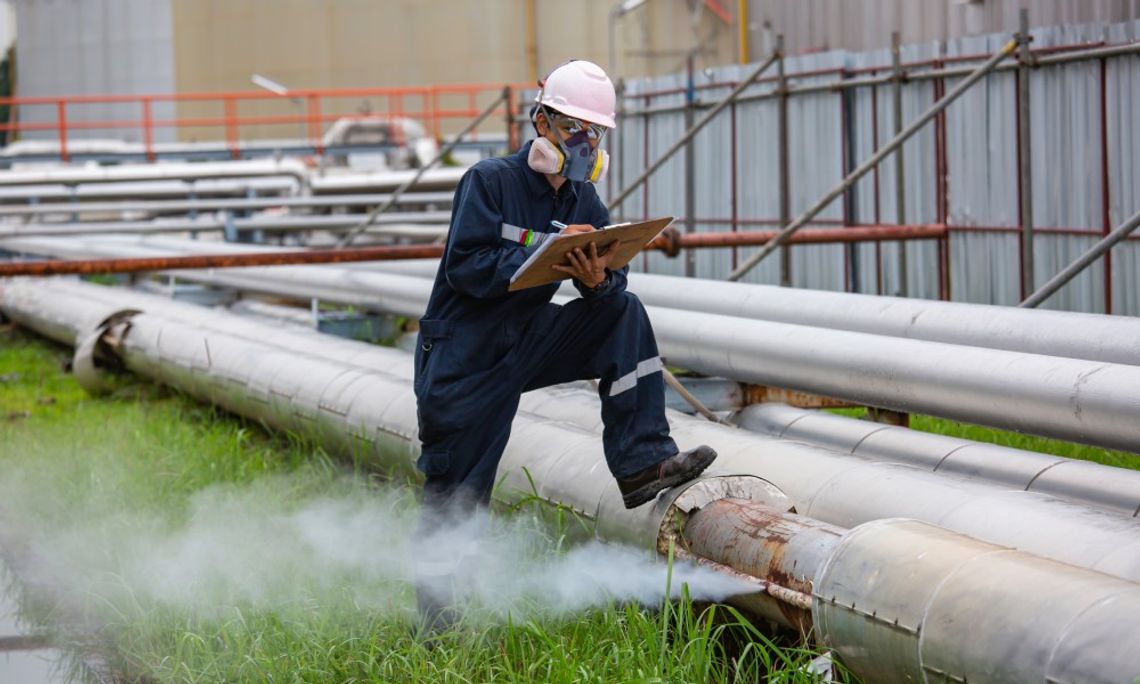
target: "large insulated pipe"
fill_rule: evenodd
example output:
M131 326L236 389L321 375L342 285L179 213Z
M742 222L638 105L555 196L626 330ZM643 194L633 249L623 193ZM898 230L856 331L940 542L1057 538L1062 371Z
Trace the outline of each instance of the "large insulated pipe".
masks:
M880 684L923 682L985 682L1057 684L1127 684L1140 679L1140 650L1133 647L1140 614L1140 585L986 543L915 521L881 520L857 527L845 535L823 566L815 582L813 612L817 637L837 651L842 662L865 681Z
M734 417L733 422L747 430L772 436L815 444L836 451L874 459L899 462L934 471L1016 487L1102 508L1132 517L1140 514L1140 471L930 433L818 411L805 410L778 403L748 405Z
M779 488L801 514L845 528L885 517L909 517L924 520L980 539L1140 581L1140 521L1037 493L1015 490L916 469L910 466L843 455L808 445L763 436L670 413L672 431L679 444L711 443L721 455L708 474L758 476ZM352 395L362 403L351 409L321 395L328 392L308 361L274 370L258 366L262 355L253 354L237 379L210 380L217 345L203 336L219 328L228 335L283 352L317 353L320 364L332 358L368 373L379 372L407 383L412 377L410 354L306 332L299 333L155 297L65 281L8 282L3 293L4 310L14 319L35 328L59 329L61 320L79 317L88 326L119 310L146 310L158 306L165 316L177 316L184 328L161 335L162 368L181 358L187 382L207 381L213 392L239 392L267 405L276 400L282 417L314 411L344 428L347 415L356 431L356 420L389 410L406 421L374 434L389 440L392 434L415 434L415 401L407 389L391 403L374 393ZM594 461L575 453L571 443L542 442L551 436L517 426L502 469L509 487L531 491L520 462L547 473L560 462L577 474L604 472L599 450ZM556 388L524 394L522 408L526 415L573 426L596 449L601 428L596 396L573 388ZM620 521L623 508L612 483L589 481L595 492L603 492L599 505L584 507L582 514L606 526L606 516L597 512L609 506ZM539 489L557 499L566 487L577 488L574 477L555 477ZM514 460L529 452L545 454L540 463ZM292 407L303 396L305 406L324 406L323 410ZM317 384L300 395L296 387ZM625 524L607 534L625 534Z
M648 307L662 354L670 362L698 372L742 381L795 389L911 413L924 413L961 421L1140 453L1140 366L1117 364L930 342L676 310Z
M584 511L595 510L599 536L664 545L676 531L672 524L681 513L682 541L721 570L727 566L759 578L760 592L737 597L741 606L779 623L807 630L813 622L823 644L843 655L854 672L870 681L902 681L914 671L977 672L968 681L1031 681L1042 664L1023 657L1010 667L1008 648L1059 643L1066 658L1043 661L1047 670L1080 673L1082 682L1121 681L1120 674L1139 671L1136 650L1118 647L1136 627L1136 585L1080 569L985 544L911 521L890 520L845 530L781 512L782 495L758 478L713 477L646 508L626 512L613 492L598 492L600 457L597 437L523 412L516 420L516 434L507 450L507 475L526 464L542 498ZM111 342L130 369L271 424L314 434L333 449L367 449L394 470L407 469L415 452L405 381L376 370L361 369L149 313L138 313L110 331ZM976 649L969 639L939 641L935 647L908 648L920 631L954 623L1000 623L987 649ZM34 322L41 313L52 319L112 317L116 304L55 293L40 311L23 311ZM991 570L1000 564L977 562L965 571L963 563L977 547L1017 570L1003 574L1011 581L994 584ZM1040 594L1064 583L1063 610L1042 609ZM1081 651L1086 631L1071 628L1084 625L1088 614L1094 614L1095 646ZM284 333L297 346L320 345L320 335ZM168 302L131 294L128 303L167 307ZM204 311L215 327L225 328L235 317ZM917 608L897 597L932 595L937 599ZM891 577L876 591L865 591L869 578ZM917 611L922 622L906 622L903 610ZM248 333L259 325L242 320L237 327ZM935 578L929 585L914 581L915 575ZM742 494L756 496L753 501L737 501ZM869 617L878 623L851 625ZM1001 671L1001 678L989 679L989 671Z
M839 654L841 662L864 681L880 684L930 682L1123 683L1140 676L1140 651L1123 646L1140 624L1140 584L983 542L914 520L882 519L844 531L805 518L730 499L720 499L691 514L684 528L693 553L713 553L719 561L748 576L758 572L813 597L811 615L816 641ZM790 621L803 615L792 601L782 603Z
M817 328L649 306L648 310L663 355L672 363L702 373L741 381L795 389L906 412L925 413L967 422L1129 451L1140 451L1140 367ZM415 278L392 279L383 274L359 270L327 270L319 275L324 297L337 302L336 289L357 299L363 291L383 293L394 279L403 293L416 288ZM418 286L422 302L417 313L402 311L402 315L417 315L425 309L431 286L425 279ZM287 275L292 287L299 287L309 274L296 267ZM256 274L259 280L282 282L283 276ZM209 282L210 274L186 276L199 282ZM341 286L326 286L340 279ZM93 250L114 248L91 246Z
M864 295L673 277L638 273L630 275L629 286L648 305L816 327L971 346L1134 365L1140 365L1140 318L1043 310L1033 311L1010 307ZM428 266L419 267L424 274Z
M1140 318L1047 310L1028 311L1013 307L845 293L630 272L629 287L647 305L888 336L1124 364L1140 365L1140 346L1133 341L1140 338ZM375 270L432 278L439 264L434 260L403 264L376 264ZM165 248L180 249L186 243L167 242ZM573 291L567 287L562 294L573 295Z

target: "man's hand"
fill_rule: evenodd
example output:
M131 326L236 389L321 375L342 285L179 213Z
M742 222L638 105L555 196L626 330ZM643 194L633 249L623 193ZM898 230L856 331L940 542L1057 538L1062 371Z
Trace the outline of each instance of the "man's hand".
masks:
M592 225L586 224L573 224L567 226L559 232L560 234L569 235L580 233L592 232L596 230Z
M580 248L576 248L568 253L569 266L553 265L552 269L571 275L588 288L592 289L604 282L607 276L606 271L612 260L616 250L606 250L604 255L598 255L597 244L591 242L587 252ZM562 232L567 234L571 228L577 228L581 226L570 226ZM589 232L581 229L574 232Z

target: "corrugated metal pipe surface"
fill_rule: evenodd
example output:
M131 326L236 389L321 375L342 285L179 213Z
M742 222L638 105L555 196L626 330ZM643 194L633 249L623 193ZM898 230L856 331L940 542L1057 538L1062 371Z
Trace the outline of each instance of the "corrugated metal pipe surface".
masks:
M820 474L820 462L804 464L818 450L674 416L675 435L683 445L699 434L726 451L713 476L636 511L625 511L601 457L597 432L543 413L570 404L572 415L587 404L583 391L542 392L519 413L502 468L508 482L501 495L525 495L531 489L520 473L527 466L543 499L569 506L595 521L599 536L661 547L679 531L693 554L711 560L714 569L738 571L756 579L761 591L736 598L743 607L788 626L815 633L821 644L838 652L846 664L866 681L1120 682L1140 675L1140 651L1126 647L1140 616L1140 584L985 543L912 520L883 520L845 529L786 512L789 501L772 483L751 475L781 461L805 477ZM130 369L274 426L300 430L336 450L365 451L395 472L409 471L416 449L409 355L304 332L285 331L229 315L147 296L74 283L4 283L0 301L13 318L65 341L99 337ZM842 474L862 499L883 498L883 493L851 481L852 467ZM1020 518L1019 535L1032 536L1033 519L1013 506L1007 512ZM670 529L676 511L688 517L681 530ZM731 434L750 448L745 452L726 442ZM1036 498L1046 509L1058 502ZM1079 518L1079 506L1064 511Z
M767 435L816 444L836 451L879 460L889 460L939 472L1011 486L1097 507L1128 516L1140 516L1140 471L1114 467L1096 463L934 434L818 411L805 410L778 403L764 403L745 407L732 420L742 428Z
M910 520L882 520L860 526L845 535L820 571L815 586L815 629L821 641L834 647L844 662L865 681L886 684L917 682L1017 682L1049 684L1128 684L1140 677L1140 651L1134 644L1140 606L1140 585L996 546Z

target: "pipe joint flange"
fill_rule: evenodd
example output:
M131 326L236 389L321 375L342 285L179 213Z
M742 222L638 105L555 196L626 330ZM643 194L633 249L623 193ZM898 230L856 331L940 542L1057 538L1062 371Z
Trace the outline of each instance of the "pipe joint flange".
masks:
M690 516L698 510L716 501L724 499L739 499L761 504L778 511L794 513L795 509L789 497L772 483L762 478L750 475L727 475L699 479L683 489L672 500L662 521L658 537L658 550L665 554L671 541L680 547L684 534L685 526Z
M129 324L129 320L141 311L132 309L125 309L114 313L104 319L89 332L79 336L72 362L72 371L78 383L90 394L96 396L109 393L113 387L109 377L110 372L121 368L121 362L116 353L119 338L125 333L125 325ZM112 333L116 339L111 339Z

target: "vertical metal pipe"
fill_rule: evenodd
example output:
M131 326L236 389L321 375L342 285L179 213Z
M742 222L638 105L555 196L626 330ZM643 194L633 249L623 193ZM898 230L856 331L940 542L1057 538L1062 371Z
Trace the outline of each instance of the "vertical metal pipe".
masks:
M1019 48L1018 55L1019 63L1017 83L1018 87L1018 139L1020 183L1020 203L1022 227L1022 295L1033 292L1035 287L1032 200L1032 175L1030 89L1030 69L1033 58L1030 48L1031 37L1029 33L1028 16L1028 8L1022 8L1019 13L1020 27L1017 39Z
M903 108L902 101L902 89L904 74L901 64L901 39L899 31L893 31L892 36L892 55L893 83L892 93L893 99L894 133L897 137L902 131ZM906 221L905 194L904 145L899 144L895 154L896 170L896 224L905 225ZM897 296L906 297L908 293L907 276L908 271L907 258L907 246L905 242L898 242L898 279Z
M685 183L685 234L692 234L696 231L695 219L696 215L695 198L696 193L695 182L694 136L690 136L685 145L685 161L684 165ZM694 71L695 53L690 51L686 63L687 74L684 116L684 123L686 131L693 129L695 106L695 92ZM684 255L684 276L689 277L694 277L696 264L696 250L686 249Z
M778 86L778 144L780 222L781 226L787 226L791 220L790 207L790 192L788 110L787 82L784 53L784 37L781 33L776 40ZM785 287L791 287L791 269L790 246L784 246L781 250L780 284Z
M785 227L774 239L747 259L745 263L728 276L729 281L738 281L748 272L786 242L789 237L805 225L844 191L872 169L907 139L913 135L935 116L952 103L974 84L985 76L1017 48L1016 40L1011 40L963 79L935 105L922 114L903 131L856 168L851 174L824 195L790 224Z
M65 163L69 161L69 155L67 147L67 131L66 108L66 100L60 99L57 104L57 125L59 134L60 152L61 161Z
M143 117L142 128L144 147L147 161L153 162L155 159L153 133L152 99L149 98L142 98L142 113Z
M845 176L852 170L851 166L855 157L855 136L856 118L854 104L855 91L844 88L837 93L840 100L841 166L841 176ZM844 246L844 292L859 292L860 273L859 252L859 244L849 243ZM844 225L856 224L857 196L853 187L845 194L843 212ZM846 80L850 75L845 68L840 71L840 80Z
M738 139L737 130L737 110L735 103L730 107L730 191L731 198L730 217L730 231L735 232L739 231L738 168L737 143ZM737 268L738 248L734 247L731 250L731 268Z
M872 143L872 148L877 149L879 144L878 129L878 86L871 85L871 92ZM877 165L873 171L874 205L874 225L882 225L881 216L880 177L879 168ZM882 246L880 241L875 241L874 245L875 255L875 280L876 284L875 295L882 295L883 290L882 283Z
M747 64L749 60L748 25L748 13L747 0L738 0L738 12L739 50L738 60L741 65Z
M1100 59L1100 122L1102 205L1102 225L1103 235L1107 236L1111 230L1111 198L1108 137L1107 128L1107 59ZM1104 301L1106 314L1111 314L1113 308L1112 285L1112 266L1111 251L1107 251L1104 257L1104 284L1105 296Z

